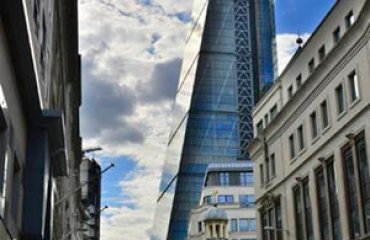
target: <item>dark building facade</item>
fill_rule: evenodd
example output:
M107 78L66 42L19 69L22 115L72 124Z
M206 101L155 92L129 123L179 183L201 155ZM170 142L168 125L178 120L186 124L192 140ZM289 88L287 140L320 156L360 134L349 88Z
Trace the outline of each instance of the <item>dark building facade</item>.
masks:
M82 205L84 210L83 221L83 240L100 240L100 223L101 201L101 167L94 159L84 158L83 159L80 166L81 195Z
M188 219L190 210L199 204L204 177L208 164L241 161L250 159L246 147L253 137L252 108L265 88L272 84L275 74L275 39L273 1L265 0L246 1L242 0L196 0L194 4L192 17L193 25L186 43L186 47L174 110L173 121L160 188L160 193L154 218L151 240L164 239L186 240L188 225Z
M81 210L79 197L76 193L65 201L59 201L79 184L79 166L81 159L81 140L79 130L79 108L81 103L80 76L80 57L78 53L78 43L77 0L58 1L36 0L5 0L0 2L0 98L1 104L0 133L0 239L30 239L34 240L49 239L80 239L75 233Z

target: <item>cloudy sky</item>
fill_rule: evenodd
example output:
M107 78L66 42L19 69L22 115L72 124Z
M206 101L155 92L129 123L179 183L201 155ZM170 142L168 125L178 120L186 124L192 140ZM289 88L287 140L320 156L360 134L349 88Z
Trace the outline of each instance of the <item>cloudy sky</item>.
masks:
M85 147L100 146L105 150L95 156L99 160L103 168L113 161L117 166L103 176L103 205L107 204L110 208L102 215L102 240L137 240L148 239L155 206L155 200L158 193L159 180L164 159L165 148L169 132L170 115L175 96L185 41L189 29L188 22L193 0L79 0L80 13L80 49L83 59L82 67L83 81L83 105L81 111L81 129ZM281 72L296 49L295 41L298 33L307 38L336 0L276 0L276 16L279 68Z

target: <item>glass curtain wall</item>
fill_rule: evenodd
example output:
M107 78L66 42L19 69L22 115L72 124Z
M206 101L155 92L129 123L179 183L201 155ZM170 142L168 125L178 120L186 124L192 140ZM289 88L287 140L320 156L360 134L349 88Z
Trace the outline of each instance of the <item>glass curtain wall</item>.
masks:
M163 172L151 236L151 240L168 239L181 240L186 239L188 227L188 219L190 210L199 204L205 173L209 163L230 162L248 159L248 154L245 150L247 145L253 137L252 110L254 103L254 88L259 86L254 86L254 82L260 83L254 63L258 53L255 33L258 29L255 24L259 23L254 20L255 2L270 2L270 0L195 0L192 17L193 25L186 43L186 47L174 111L173 123L166 155L166 160ZM272 66L266 64L260 68L267 67L274 71ZM264 16L269 19L271 14Z

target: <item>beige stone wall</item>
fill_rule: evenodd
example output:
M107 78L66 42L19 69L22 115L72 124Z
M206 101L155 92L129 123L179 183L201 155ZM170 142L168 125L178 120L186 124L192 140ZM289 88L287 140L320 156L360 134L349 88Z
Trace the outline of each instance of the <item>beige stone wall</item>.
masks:
M256 218L255 208L241 208L239 202L239 195L253 195L254 191L253 187L237 186L228 186L222 187L219 186L215 187L205 187L202 192L202 200L204 196L209 196L214 195L216 191L218 195L234 195L234 204L218 204L218 207L225 209L229 220L228 227L227 225L228 235L229 239L242 239L256 238L256 232L230 232L230 219L251 218ZM211 205L202 204L202 201L200 206L192 210L189 217L189 239L194 240L205 240L206 238L205 232L201 233L198 233L198 222L203 221L204 215L207 210ZM203 224L203 230L205 227Z
M314 235L314 239L320 239L317 194L317 190L315 182L315 169L321 165L319 158L328 158L334 155L334 163L339 204L342 234L343 239L349 239L347 204L345 200L343 166L341 154L341 148L350 141L345 136L350 133L357 134L365 130L367 146L370 144L370 52L370 8L367 2L362 11L365 1L338 1L337 5L299 55L293 61L284 72L279 81L281 93L275 93L275 97L280 96L279 101L284 103L277 118L265 128L263 135L260 139L255 139L249 147L254 164L255 179L256 183L255 187L257 203L257 209L261 208L263 200L267 193L281 197L284 234L285 239L296 239L294 215L293 187L299 184L297 180L308 177L309 181L311 202L313 207L312 211ZM266 138L269 154L275 154L277 176L268 183L260 183L260 167L262 163L266 171L262 138ZM350 91L348 76L355 70L358 75L360 91L360 98L354 102L350 102ZM259 121L274 103L272 97L265 97L255 109L254 118L255 124ZM309 76L307 64L314 55L318 64L317 51L325 43L327 54L325 59L321 64L316 66L315 71ZM343 84L345 96L345 112L338 115L335 90L339 84ZM295 82L295 78L301 72L304 82L301 88L295 91L295 95L288 101L287 88ZM322 118L320 105L325 99L328 103L329 117L329 126L325 128L322 125ZM311 133L310 114L316 110L318 126L318 136L313 139ZM304 130L305 148L300 152L297 141L298 137L297 128L303 123ZM334 47L332 39L332 31L340 24L343 34L340 42ZM345 28L345 15L352 10L357 21L349 30ZM295 138L295 148L296 156L291 159L290 154L289 138L293 134ZM368 158L370 155L370 148L366 147ZM260 218L256 222L260 224Z

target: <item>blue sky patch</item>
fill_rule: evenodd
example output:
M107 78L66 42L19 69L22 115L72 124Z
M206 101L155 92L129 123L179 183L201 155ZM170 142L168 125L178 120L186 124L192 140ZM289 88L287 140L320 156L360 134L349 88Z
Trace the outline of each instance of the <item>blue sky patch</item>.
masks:
M336 1L337 0L276 0L275 3L276 27L277 33L312 33L328 12Z

